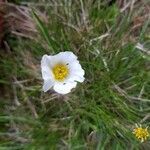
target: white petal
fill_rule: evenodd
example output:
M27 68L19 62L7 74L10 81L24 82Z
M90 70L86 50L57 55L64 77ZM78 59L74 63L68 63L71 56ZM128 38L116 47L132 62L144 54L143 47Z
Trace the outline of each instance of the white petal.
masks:
M41 66L45 66L45 65L49 67L51 67L51 63L53 58L53 56L44 55L42 58L41 62Z
M60 83L56 83L54 86L54 90L58 93L62 94L66 94L72 91L71 90L71 89L76 87L77 83L78 82L67 82L66 84Z
M75 76L71 76L69 80L68 78L69 83L71 81L77 81L81 83L86 79L82 76L74 75Z
M65 64L70 63L77 60L77 56L76 55L75 56L73 52L69 51L64 51L66 52L61 52L54 56L53 56L55 60L55 63L67 63Z
M43 91L46 92L54 85L54 82L51 80L45 80L44 83L43 87Z
M53 74L51 70L51 56L45 55L42 57L41 64L42 76L44 80L53 79Z
M70 81L74 81L83 82L85 78L84 77L85 71L84 71L79 63L79 61L75 61L73 62L69 65L70 71L70 76L68 80Z

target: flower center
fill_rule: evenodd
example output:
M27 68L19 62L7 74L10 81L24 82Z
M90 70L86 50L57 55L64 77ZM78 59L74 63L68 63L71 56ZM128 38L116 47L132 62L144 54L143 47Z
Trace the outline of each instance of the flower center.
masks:
M55 79L59 81L63 81L68 75L69 74L69 70L67 66L68 65L60 64L56 64L53 68L53 72Z

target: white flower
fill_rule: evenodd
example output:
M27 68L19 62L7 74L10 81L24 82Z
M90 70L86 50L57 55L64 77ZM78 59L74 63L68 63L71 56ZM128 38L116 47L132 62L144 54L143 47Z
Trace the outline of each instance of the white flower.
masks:
M60 52L59 54L52 56L44 55L42 58L41 62L42 76L44 80L43 91L45 92L49 90L49 89L53 87L54 90L58 93L62 94L66 94L70 92L72 88L75 88L77 84L77 80L79 82L83 82L84 80L84 75L85 73L78 61L77 58L72 52L67 51L65 52Z

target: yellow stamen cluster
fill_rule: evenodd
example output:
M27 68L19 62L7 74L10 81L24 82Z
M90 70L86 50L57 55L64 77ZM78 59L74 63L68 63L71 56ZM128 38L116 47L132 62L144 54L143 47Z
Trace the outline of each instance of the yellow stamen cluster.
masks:
M141 141L142 142L144 142L146 139L147 141L147 139L150 135L148 131L148 127L144 128L143 128L140 126L142 125L138 126L133 130L133 134L135 134L135 137Z
M64 81L62 80L66 79L66 77L67 77L69 73L69 69L68 69L67 65L62 64L58 64L54 66L52 70L54 75L55 79L59 81Z

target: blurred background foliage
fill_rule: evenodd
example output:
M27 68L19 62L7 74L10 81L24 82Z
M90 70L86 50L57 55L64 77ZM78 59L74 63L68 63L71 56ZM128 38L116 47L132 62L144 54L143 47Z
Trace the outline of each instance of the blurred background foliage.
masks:
M0 144L0 150L19 150L23 149L30 150L51 150L56 149L67 150L82 150L86 149L93 150L122 150L129 149L133 150L137 149L146 150L150 149L150 144L149 139L143 143L139 142L132 133L136 123L140 123L145 127L150 125L150 53L149 49L150 43L149 29L150 15L150 4L148 0L54 0L33 0L29 1L25 0L15 0L5 1L0 1L0 39L1 43L0 56ZM84 83L79 85L69 94L63 96L53 92L52 90L46 93L41 91L42 83L40 64L42 55L47 54L52 55L65 50L71 50L77 55L86 73Z

